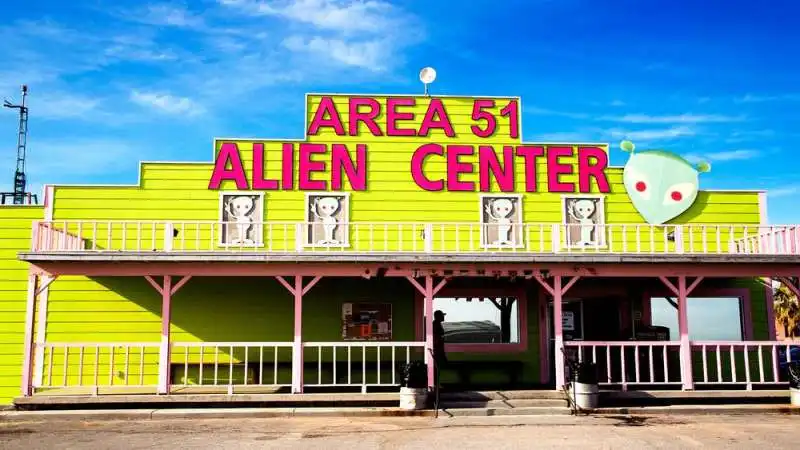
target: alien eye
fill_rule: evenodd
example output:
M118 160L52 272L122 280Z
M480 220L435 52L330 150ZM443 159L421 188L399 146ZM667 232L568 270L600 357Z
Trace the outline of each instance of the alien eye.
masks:
M680 183L670 186L665 192L665 196L663 200L663 204L667 205L681 202L686 199L691 197L695 192L696 188L695 184L688 182L684 183Z
M648 177L630 167L625 167L624 180L627 190L632 193L635 192L642 200L649 200L651 196L651 188Z

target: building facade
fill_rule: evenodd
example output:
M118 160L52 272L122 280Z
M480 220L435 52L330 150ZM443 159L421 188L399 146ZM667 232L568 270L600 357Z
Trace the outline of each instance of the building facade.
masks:
M712 191L700 189L708 164L693 164L673 153L587 143L525 143L520 133L520 98L308 95L304 139L215 139L211 159L200 162L141 162L136 185L46 185L42 205L0 207L0 290L4 341L0 343L0 399L4 404L19 396L129 393L177 395L184 393L283 389L297 393L318 389L375 389L399 385L398 364L424 359L433 383L432 311L443 310L448 365L441 367L443 383L467 389L482 386L557 388L565 383L567 359L594 360L608 388L671 387L689 390L725 384L747 388L781 382L782 343L776 341L769 278L792 282L800 273L800 233L797 226L767 226L764 191ZM609 151L629 152L625 167L609 167Z

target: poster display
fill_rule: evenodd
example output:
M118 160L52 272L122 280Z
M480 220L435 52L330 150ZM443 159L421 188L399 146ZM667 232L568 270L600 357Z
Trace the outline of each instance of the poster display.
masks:
M342 338L346 341L373 340L391 340L392 336L392 305L389 303L344 303L342 307Z

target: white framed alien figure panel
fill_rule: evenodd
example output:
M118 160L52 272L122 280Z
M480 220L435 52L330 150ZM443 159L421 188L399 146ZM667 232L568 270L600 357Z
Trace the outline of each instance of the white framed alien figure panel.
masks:
M264 204L264 193L249 191L224 191L219 194L219 229L214 232L219 234L219 246L229 246L258 247L263 246L263 223L265 215Z
M523 246L522 206L522 195L480 195L480 232L481 246L485 248L500 248L505 247L518 248Z
M562 200L562 219L564 234L561 238L562 245L566 248L605 247L606 243L606 234L604 201L605 197L601 195L563 195Z
M349 247L349 219L350 197L348 192L307 192L306 197L306 221L308 225L304 245L310 247Z

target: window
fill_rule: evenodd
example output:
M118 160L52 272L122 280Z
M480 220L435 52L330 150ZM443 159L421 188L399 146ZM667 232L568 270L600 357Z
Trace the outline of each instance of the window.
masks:
M265 215L264 206L264 194L245 191L240 192L220 192L219 211L219 219L221 226L219 237L221 246L263 246L263 223Z
M688 315L689 339L701 341L744 341L744 319L742 301L740 297L689 297L687 301L688 305ZM677 297L653 297L651 301L651 321L653 326L663 326L669 328L669 340L679 340Z
M606 245L604 203L604 196L562 196L562 209L563 223L565 227L564 244L566 248L595 247Z
M522 197L518 195L505 195L497 196L481 195L480 200L481 231L480 236L482 247L521 247L523 243L522 210Z
M308 228L305 238L305 245L315 247L349 247L349 193L333 192L306 193L306 220Z
M440 297L434 298L433 306L434 310L440 310L445 313L445 319L443 323L445 344L520 344L520 310L518 297L506 297Z

